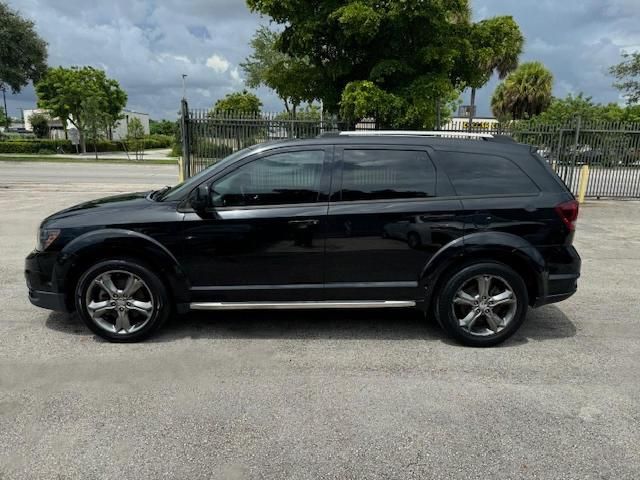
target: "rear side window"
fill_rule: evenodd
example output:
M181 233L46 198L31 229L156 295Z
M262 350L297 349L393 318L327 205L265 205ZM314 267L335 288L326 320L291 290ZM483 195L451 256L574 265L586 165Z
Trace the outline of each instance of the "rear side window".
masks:
M452 152L442 152L443 165L458 196L485 195L520 194L539 194L539 189L527 175L513 162L505 157L483 154Z
M342 189L333 195L333 199L339 201L351 201L393 199L422 198L435 196L435 170L430 160L425 152L418 151L373 149L344 149L343 155Z

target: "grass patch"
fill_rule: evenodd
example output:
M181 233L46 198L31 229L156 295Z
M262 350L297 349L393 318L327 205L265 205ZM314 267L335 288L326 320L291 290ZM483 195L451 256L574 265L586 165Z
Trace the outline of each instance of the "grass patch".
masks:
M140 160L118 159L104 159L69 157L56 157L41 155L22 156L0 155L0 162L6 161L11 162L35 162L58 163L84 163L99 164L103 163L108 164L125 164L148 165L178 165L178 159L154 159Z

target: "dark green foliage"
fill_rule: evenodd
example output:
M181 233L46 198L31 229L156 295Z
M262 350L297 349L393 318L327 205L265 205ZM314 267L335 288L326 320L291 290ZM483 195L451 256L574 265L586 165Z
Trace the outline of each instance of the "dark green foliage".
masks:
M468 0L410 0L381 2L377 0L313 1L301 0L246 0L251 9L269 16L284 28L274 43L280 52L295 60L307 62L314 75L304 86L311 88L306 97L322 100L327 111L333 114L340 113L352 123L367 117L374 118L379 126L409 128L433 127L439 104L443 118L450 114L450 103L456 99L464 87L486 83L487 71L510 69L520 52L522 38L516 23L508 16L482 22L475 36ZM288 80L298 86L298 72Z
M16 93L31 81L37 82L46 71L47 51L47 44L36 33L33 22L24 19L15 11L11 9L4 3L0 1L0 89L6 86Z
M29 119L34 135L38 138L47 138L49 134L48 118L45 114L34 113Z
M623 53L623 61L619 64L615 65L610 68L610 72L618 81L613 85L624 93L626 97L628 104L634 104L640 102L640 52Z
M150 132L152 135L156 134L174 136L179 129L179 125L177 121L162 120L158 121L154 120L150 120Z

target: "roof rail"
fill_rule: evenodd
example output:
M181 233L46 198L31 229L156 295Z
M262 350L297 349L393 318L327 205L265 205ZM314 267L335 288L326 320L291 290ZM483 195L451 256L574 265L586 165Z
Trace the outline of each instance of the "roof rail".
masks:
M462 138L493 139L495 135L486 133L457 132L451 131L421 131L399 130L361 130L359 131L343 131L339 132L339 135L344 136L416 136L439 137Z

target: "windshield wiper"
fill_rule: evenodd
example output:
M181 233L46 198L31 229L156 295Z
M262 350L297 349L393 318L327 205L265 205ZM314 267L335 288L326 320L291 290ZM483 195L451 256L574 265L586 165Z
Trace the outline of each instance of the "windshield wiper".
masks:
M151 193L150 198L156 200L161 200L161 196L173 187L169 186L166 186L162 188L157 190L156 190Z

